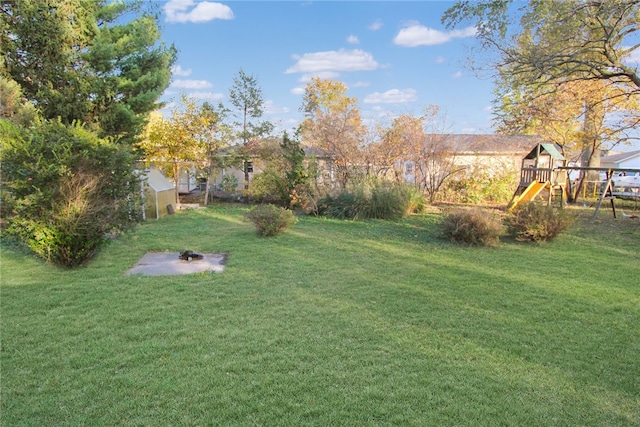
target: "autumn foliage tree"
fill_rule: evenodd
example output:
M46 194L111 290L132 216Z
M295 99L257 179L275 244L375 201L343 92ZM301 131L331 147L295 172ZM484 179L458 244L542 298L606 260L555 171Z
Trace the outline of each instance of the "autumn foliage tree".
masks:
M348 88L344 83L328 79L313 78L307 83L302 105L299 109L306 115L301 127L301 134L304 142L312 146L317 147L331 154L336 168L338 182L343 189L351 179L357 174L361 166L361 142L365 131L359 111L357 99L347 95Z
M468 20L476 25L478 37L487 51L498 54L490 67L496 70L497 89L496 106L499 130L508 133L537 133L582 156L582 165L599 166L600 150L605 143L611 146L637 138L636 128L640 122L640 75L629 59L640 49L637 39L640 28L640 0L571 0L559 2L554 0L535 0L519 3L508 0L483 0L477 2L459 1L445 12L443 20L450 28Z
M207 189L211 180L216 164L218 154L221 149L228 145L228 129L224 122L225 109L221 106L216 109L208 103L199 104L188 96L182 96L182 103L174 108L169 119L159 114L155 114L147 127L146 135L137 146L145 153L146 162L170 168L168 175L173 178L177 190L179 187L180 177L185 167L196 166L207 170ZM179 195L176 191L176 204L180 203Z
M378 143L374 144L371 148L377 154L374 161L379 165L378 176L390 176L397 184L406 181L406 175L411 175L415 183L427 196L431 203L435 200L444 183L461 170L456 164L456 149L448 135L444 133L444 120L437 106L432 105L425 108L421 115L403 114L395 117L389 127L379 127L380 139ZM411 174L406 168L410 164Z

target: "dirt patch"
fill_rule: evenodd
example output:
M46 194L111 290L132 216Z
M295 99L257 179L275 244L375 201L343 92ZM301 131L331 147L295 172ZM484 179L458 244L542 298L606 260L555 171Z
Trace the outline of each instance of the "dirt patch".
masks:
M180 253L176 252L149 252L142 257L136 264L124 274L129 275L161 276L166 275L181 275L206 272L211 272L220 273L224 271L226 260L226 254L212 253L202 253L203 258L189 261L179 259Z

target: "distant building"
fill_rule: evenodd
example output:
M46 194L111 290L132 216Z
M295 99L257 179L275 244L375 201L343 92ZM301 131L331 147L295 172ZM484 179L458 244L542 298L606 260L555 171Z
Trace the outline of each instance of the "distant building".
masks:
M153 218L157 219L168 214L171 204L175 210L176 194L176 189L174 183L163 175L159 170L152 168L143 172L143 190L144 200L143 211L144 219L148 219Z
M607 156L601 158L601 167L606 168L625 169L623 168L636 169L640 169L640 150L619 153Z

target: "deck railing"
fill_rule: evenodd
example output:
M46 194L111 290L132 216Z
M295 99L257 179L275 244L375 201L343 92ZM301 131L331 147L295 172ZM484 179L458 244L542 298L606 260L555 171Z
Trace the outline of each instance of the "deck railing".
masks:
M521 171L520 185L524 186L528 185L535 180L542 182L547 182L551 180L552 169L546 168L522 168Z

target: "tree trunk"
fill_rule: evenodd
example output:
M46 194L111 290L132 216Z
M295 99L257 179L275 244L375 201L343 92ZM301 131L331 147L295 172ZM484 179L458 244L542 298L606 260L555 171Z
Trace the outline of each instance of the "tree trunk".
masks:
M604 121L604 109L601 103L595 104L586 102L583 126L584 137L583 146L583 153L581 157L581 165L592 168L600 167L602 140L600 132ZM579 182L576 189L575 201L577 201L579 194L586 183L599 181L599 171L588 170L581 173Z
M179 172L180 172L178 163L174 161L173 165L174 183L176 190L176 207L177 209L180 204L179 191L179 185L180 177Z

